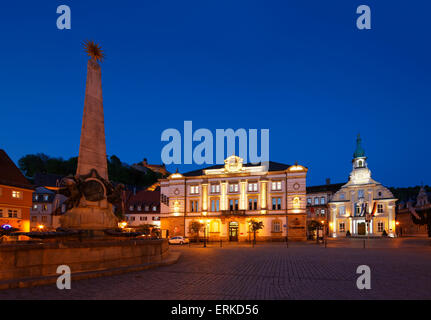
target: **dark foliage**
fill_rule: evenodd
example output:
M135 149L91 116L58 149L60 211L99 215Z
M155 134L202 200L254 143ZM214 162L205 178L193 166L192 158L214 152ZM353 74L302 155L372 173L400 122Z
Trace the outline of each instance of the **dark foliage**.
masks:
M76 171L78 159L77 157L73 157L67 160L60 158L53 158L41 153L36 154L30 154L23 157L18 161L19 167L27 177L32 178L37 173L44 173L55 174L65 176L70 175L74 175ZM161 178L161 174L156 173L150 170L146 173L137 170L122 162L117 156L114 155L107 159L109 179L117 183L122 183L126 185L130 185L143 187L148 186L156 182L158 178Z

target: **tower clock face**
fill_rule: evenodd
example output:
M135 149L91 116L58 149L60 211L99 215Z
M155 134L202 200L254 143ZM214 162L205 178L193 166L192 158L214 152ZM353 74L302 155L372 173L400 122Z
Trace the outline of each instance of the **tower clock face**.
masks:
M293 186L293 187L294 190L298 190L300 187L301 186L297 183L296 182Z
M181 192L179 190L177 187L174 191L174 194L177 195Z

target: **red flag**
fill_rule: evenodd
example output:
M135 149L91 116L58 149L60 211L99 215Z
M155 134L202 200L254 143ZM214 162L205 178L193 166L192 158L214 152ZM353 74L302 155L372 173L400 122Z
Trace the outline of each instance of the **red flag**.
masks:
M377 204L378 203L374 202L372 211L371 215L374 216L377 210Z

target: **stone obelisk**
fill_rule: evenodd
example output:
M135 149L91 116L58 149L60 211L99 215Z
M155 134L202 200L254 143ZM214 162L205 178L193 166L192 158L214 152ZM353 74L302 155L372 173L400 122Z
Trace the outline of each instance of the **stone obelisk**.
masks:
M90 41L85 44L86 51L91 58L88 62L87 67L87 75L79 154L76 175L67 181L67 187L69 190L69 197L72 208L61 217L60 221L63 228L74 229L97 230L115 228L118 224L118 219L113 213L113 209L112 204L108 200L113 194L113 188L108 178L105 137L103 103L101 73L101 68L98 62L103 60L103 54L99 46Z
M85 98L81 133L79 154L76 175L79 176L90 174L91 169L96 169L101 177L108 181L108 179L104 122L103 101L102 93L101 68L97 62L92 59L87 63L87 74Z

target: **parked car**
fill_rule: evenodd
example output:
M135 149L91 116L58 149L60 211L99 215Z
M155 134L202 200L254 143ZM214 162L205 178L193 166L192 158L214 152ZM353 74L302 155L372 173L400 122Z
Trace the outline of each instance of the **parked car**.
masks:
M189 243L189 239L182 236L174 236L176 237L172 237L168 240L169 244L185 244Z

